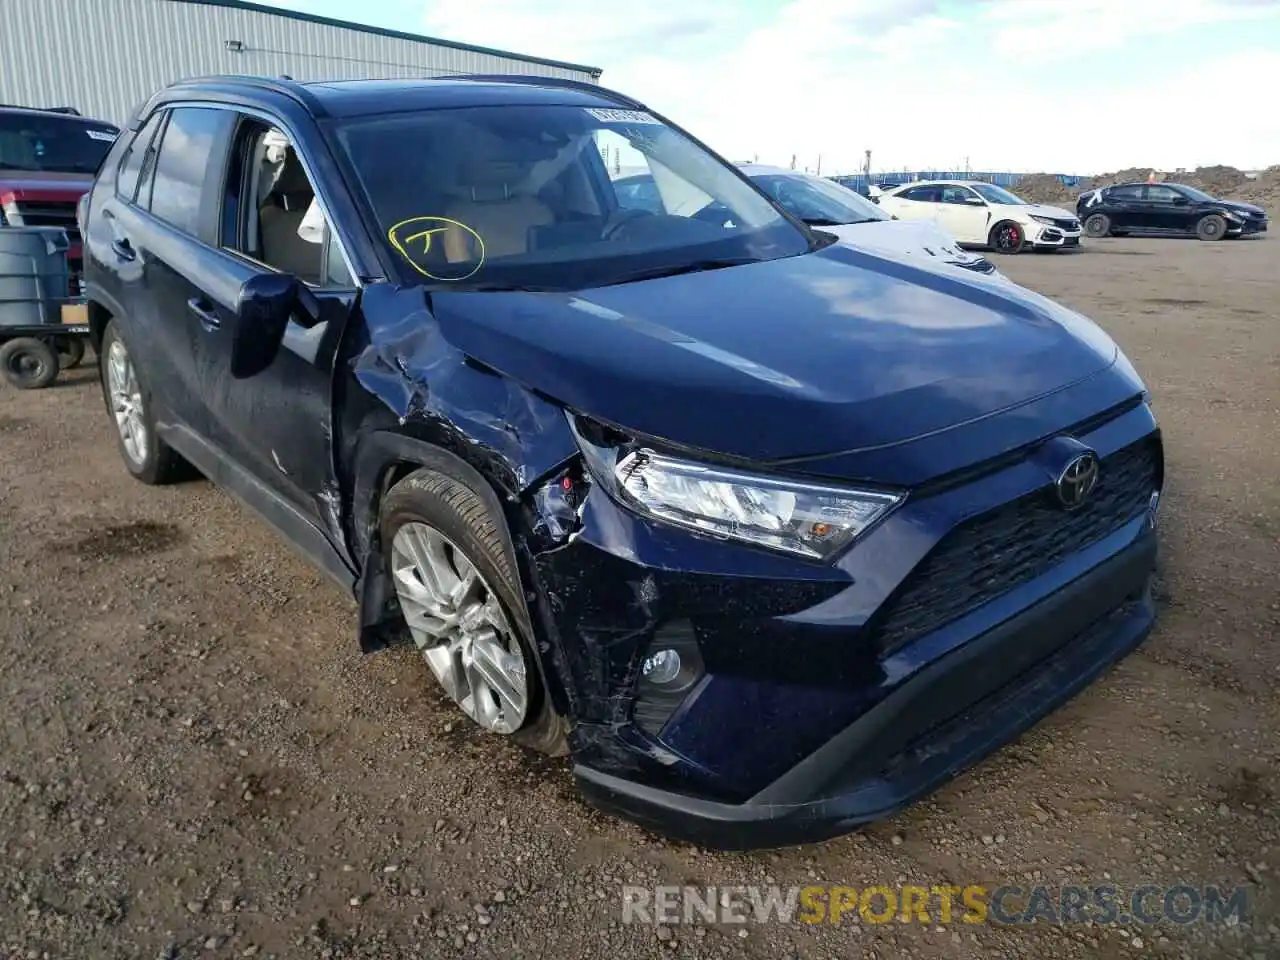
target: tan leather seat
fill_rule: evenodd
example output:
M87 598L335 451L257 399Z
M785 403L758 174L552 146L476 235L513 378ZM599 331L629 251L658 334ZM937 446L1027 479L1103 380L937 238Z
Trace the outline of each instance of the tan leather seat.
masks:
M263 262L313 284L320 282L322 251L320 244L310 243L299 236L298 229L314 195L313 189L293 149L288 148L281 172L260 211L261 258Z
M523 254L529 250L529 229L554 222L554 217L550 209L535 196L513 192L511 184L523 178L528 171L500 161L491 163L478 152L466 158L462 163L450 191L454 198L444 215L468 226L483 238L485 259ZM477 259L478 251L472 249L474 241L466 232L454 229L445 233L445 254L450 263Z

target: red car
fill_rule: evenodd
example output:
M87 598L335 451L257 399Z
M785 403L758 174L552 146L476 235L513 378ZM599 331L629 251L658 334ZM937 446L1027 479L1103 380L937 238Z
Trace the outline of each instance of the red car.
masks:
M84 118L71 109L33 109L0 105L0 226L57 226L65 228L70 242L68 257L72 280L71 295L79 295L82 260L80 231L76 219L77 202L91 187L98 169L120 131L108 122Z

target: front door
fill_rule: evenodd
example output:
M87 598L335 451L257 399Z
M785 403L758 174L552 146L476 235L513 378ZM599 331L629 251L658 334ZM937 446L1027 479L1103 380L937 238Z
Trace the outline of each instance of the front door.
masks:
M989 227L990 209L986 202L973 190L964 185L947 185L942 188L939 219L940 225L960 242L975 244L986 243Z
M337 347L358 296L338 243L318 205L302 156L282 131L255 118L237 115L218 218L218 244L201 267L205 286L188 308L206 334L196 378L208 404L208 442L283 499L343 555L345 551L333 448L332 391ZM294 315L277 356L265 372L237 380L230 375L231 341L225 332L234 326L239 290L250 277L268 271L288 273L304 283L316 304L317 316Z
M1145 188L1145 202L1146 218L1150 228L1162 231L1175 232L1186 232L1192 229L1191 205L1186 197L1178 191L1163 184L1147 184Z

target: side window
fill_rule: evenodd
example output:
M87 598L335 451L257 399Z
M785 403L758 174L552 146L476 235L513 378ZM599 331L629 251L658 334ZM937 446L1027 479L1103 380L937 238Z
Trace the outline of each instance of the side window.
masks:
M1169 203L1173 202L1182 196L1180 192L1164 185L1148 185L1146 188L1146 199L1153 202Z
M953 186L942 187L941 193L940 202L951 204L964 204L969 202L971 198L975 198L978 196L973 192L964 186Z
M902 193L901 196L905 199L918 202L940 202L940 190L936 187L914 187Z
M278 271L294 275L312 286L349 286L354 285L335 234L323 213L311 183L293 142L280 130L253 119L242 118L235 139L222 200L220 246Z
M1108 200L1119 201L1127 201L1140 200L1142 197L1142 186L1127 185L1114 187L1107 191L1106 196Z
M152 214L191 236L204 239L202 227L207 221L203 214L217 198L215 182L207 173L221 166L220 154L226 148L227 136L234 121L234 114L221 108L182 107L172 111L161 140L150 190L150 210Z
M157 111L137 133L122 158L117 172L116 185L117 196L128 202L133 202L138 188L139 181L144 165L152 154L152 144L163 120L164 111Z

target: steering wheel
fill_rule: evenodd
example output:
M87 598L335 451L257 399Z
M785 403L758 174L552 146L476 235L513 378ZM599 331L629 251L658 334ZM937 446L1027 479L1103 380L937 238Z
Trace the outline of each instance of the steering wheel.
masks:
M603 240L614 240L620 229L639 218L653 216L652 212L644 209L620 207L608 216L602 228L601 235Z

